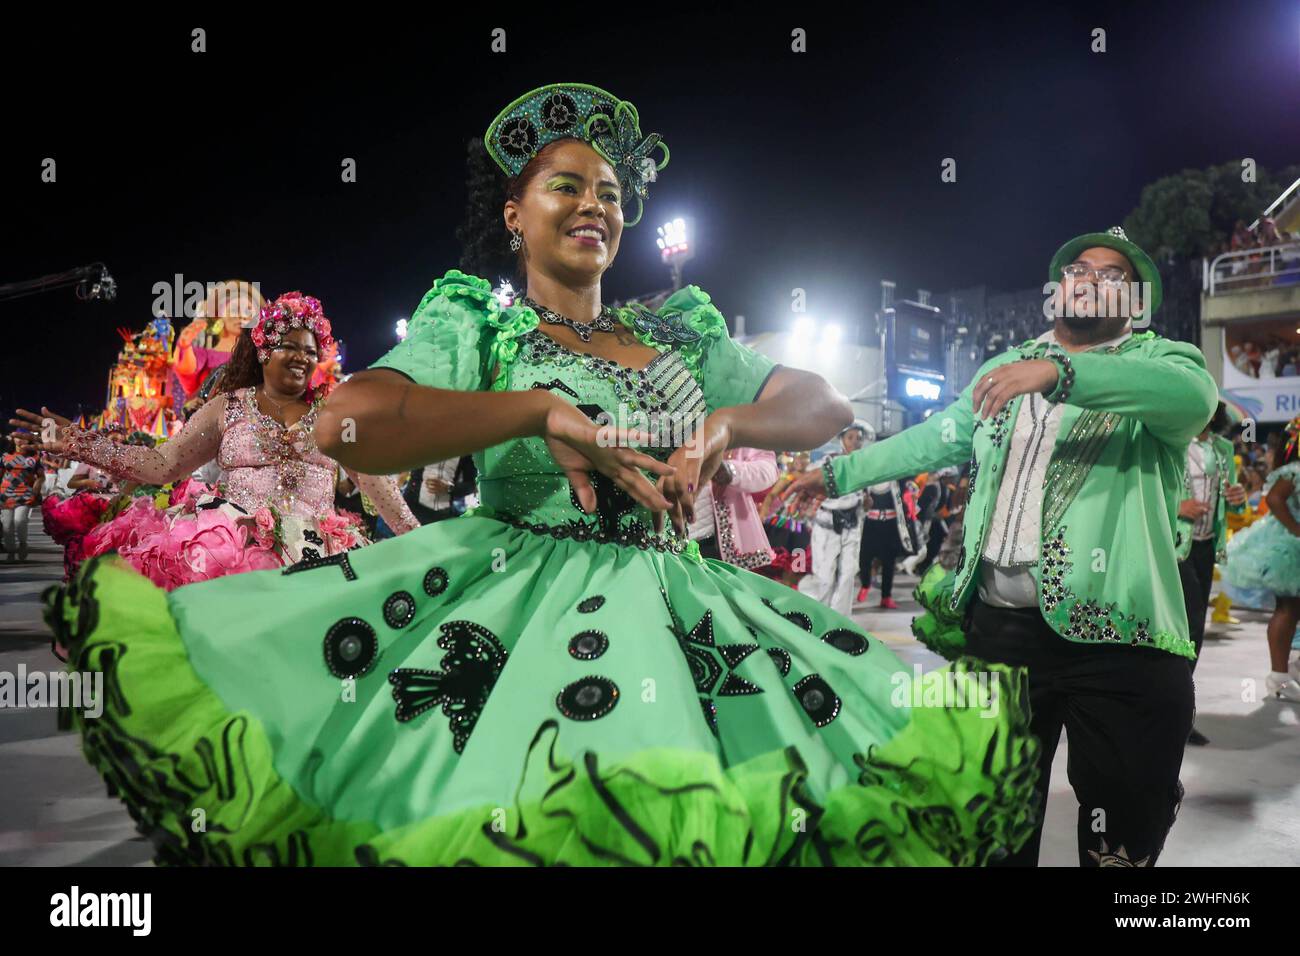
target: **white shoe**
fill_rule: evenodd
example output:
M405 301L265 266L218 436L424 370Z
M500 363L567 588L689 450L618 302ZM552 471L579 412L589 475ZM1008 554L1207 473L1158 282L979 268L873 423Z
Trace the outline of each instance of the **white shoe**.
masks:
M1293 680L1300 682L1300 657L1296 657L1289 662L1288 671Z
M1300 704L1300 681L1293 677L1283 679L1270 673L1266 678L1266 687L1270 697Z

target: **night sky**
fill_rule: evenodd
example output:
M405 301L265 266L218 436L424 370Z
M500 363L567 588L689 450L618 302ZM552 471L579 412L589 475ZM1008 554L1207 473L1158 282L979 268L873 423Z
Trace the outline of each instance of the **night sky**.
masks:
M119 283L116 302L78 302L70 288L0 303L6 336L0 375L0 405L99 410L120 324L139 330L149 319L153 284L181 273L190 280L251 279L270 297L297 288L321 298L356 371L392 345L394 320L409 315L435 277L457 264L466 141L517 95L544 83L573 80L603 86L638 106L643 130L663 133L673 159L651 190L644 223L626 233L605 294L621 298L667 286L654 244L656 224L680 214L695 218L697 257L685 270L727 314L744 313L751 332L785 327L793 287L807 289L809 313L853 324L875 312L882 277L896 280L900 295L977 285L1012 290L1043 282L1048 257L1065 237L1117 224L1136 205L1142 186L1163 175L1247 156L1271 170L1300 160L1300 2L986 5L860 5L818 15L753 13L757 5L667 8L643 4L533 4L527 17L481 3L485 16L428 4L425 20L347 13L296 22L227 14L82 14L9 25L0 69L8 96L0 175L4 222L0 282L21 281L103 260ZM208 53L189 52L192 27L208 30ZM790 30L808 30L808 53L790 53ZM489 52L493 27L507 30L507 54ZM340 182L342 158L357 159L358 183ZM1092 28L1106 28L1108 53L1090 52ZM56 184L39 181L45 156L58 161ZM940 182L940 162L957 159L957 183Z

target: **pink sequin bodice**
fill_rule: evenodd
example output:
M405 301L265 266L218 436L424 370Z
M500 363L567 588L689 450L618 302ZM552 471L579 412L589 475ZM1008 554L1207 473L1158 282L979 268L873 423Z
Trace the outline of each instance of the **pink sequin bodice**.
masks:
M177 435L156 448L122 445L95 431L64 424L60 435L69 459L99 466L116 478L160 486L186 479L197 469L216 459L225 473L217 494L250 513L266 505L287 516L313 524L323 521L335 526L340 519L333 510L338 464L317 448L314 433L320 399L288 429L259 409L253 387L216 395L195 413ZM369 499L391 529L398 534L420 527L392 477L366 475L348 471L349 480Z
M225 473L222 485L225 498L252 512L268 504L283 513L310 519L333 510L337 463L320 452L315 443L313 431L319 405L315 405L297 422L288 429L256 407L253 389L245 388L231 394L227 404L218 461Z

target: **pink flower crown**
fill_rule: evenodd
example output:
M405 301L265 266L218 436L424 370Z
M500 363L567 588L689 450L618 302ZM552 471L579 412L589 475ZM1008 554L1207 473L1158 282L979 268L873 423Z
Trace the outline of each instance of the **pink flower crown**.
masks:
M269 360L270 351L280 343L284 335L295 329L306 328L314 334L319 351L324 354L333 343L330 323L324 314L319 300L296 291L282 295L261 310L258 320L250 330L250 335L256 347L259 360L264 363Z

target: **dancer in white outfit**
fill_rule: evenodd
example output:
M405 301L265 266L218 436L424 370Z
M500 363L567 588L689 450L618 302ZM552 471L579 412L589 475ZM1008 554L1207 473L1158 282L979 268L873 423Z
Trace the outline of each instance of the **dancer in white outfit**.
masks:
M857 569L862 525L862 490L836 498L825 498L813 519L811 540L812 572L800 582L799 590L846 616L851 615L855 573ZM866 422L856 421L839 434L844 455L855 451L874 438L874 433ZM824 459L815 466L821 468Z

